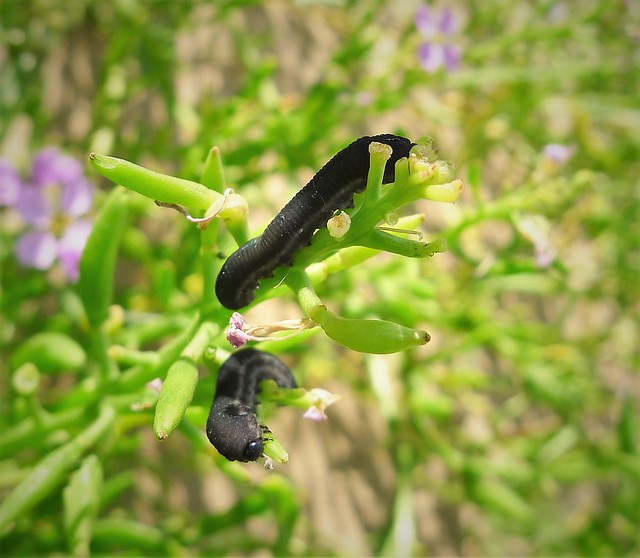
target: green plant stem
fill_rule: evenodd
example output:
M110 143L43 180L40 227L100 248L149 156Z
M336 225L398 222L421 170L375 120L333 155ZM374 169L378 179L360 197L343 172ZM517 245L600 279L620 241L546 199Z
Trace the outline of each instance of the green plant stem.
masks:
M39 502L45 498L64 480L66 472L77 463L81 456L102 437L111 426L115 417L114 408L104 404L97 419L71 441L48 454L35 467L19 485L12 491L0 505L0 537L4 534L11 522L29 510Z

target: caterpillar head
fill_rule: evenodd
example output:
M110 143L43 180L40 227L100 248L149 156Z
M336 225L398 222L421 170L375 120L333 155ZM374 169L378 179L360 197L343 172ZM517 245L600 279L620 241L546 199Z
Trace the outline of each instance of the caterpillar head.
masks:
M236 460L244 462L255 461L261 457L264 448L263 433L258 423L255 409L241 403L231 397L221 396L214 401L209 414L206 431L208 439L221 455L232 461Z

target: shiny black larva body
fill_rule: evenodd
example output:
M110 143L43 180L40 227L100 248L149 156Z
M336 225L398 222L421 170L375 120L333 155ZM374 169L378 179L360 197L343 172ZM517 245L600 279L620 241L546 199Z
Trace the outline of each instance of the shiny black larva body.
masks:
M248 241L227 259L218 275L215 288L218 299L227 308L237 310L247 305L253 300L258 281L271 276L276 267L290 265L296 251L309 244L315 230L324 227L335 211L353 206L353 196L366 188L370 159L369 144L375 141L389 145L393 150L384 172L383 183L393 182L395 178L395 164L400 158L407 157L413 144L409 139L391 134L360 137L337 154L327 163L316 174L276 216L261 235Z
M236 460L245 462L255 461L262 455L264 447L262 427L258 423L256 409L258 403L257 394L262 380L273 379L281 388L296 388L297 384L291 370L276 356L256 349L248 348L234 353L224 362L219 370L215 394L208 418L206 430L208 439L221 455L232 461Z

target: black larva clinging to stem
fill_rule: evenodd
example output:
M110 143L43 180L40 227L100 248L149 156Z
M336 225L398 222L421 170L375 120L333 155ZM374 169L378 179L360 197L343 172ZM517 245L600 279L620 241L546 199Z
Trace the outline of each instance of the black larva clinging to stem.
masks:
M215 394L208 418L206 430L208 439L221 455L232 461L236 460L246 462L259 460L264 448L263 429L258 423L256 408L258 403L257 394L262 380L273 379L281 388L296 388L297 384L291 371L284 362L274 355L248 347L232 354L222 365L218 373Z
M337 210L353 207L353 195L363 191L366 187L370 159L369 146L373 141L388 144L392 149L392 155L385 167L383 183L393 182L395 178L395 162L408 155L413 144L409 139L391 134L382 135L361 137L342 150L320 169L316 174L276 216L261 235L250 240L233 253L226 261L218 275L215 288L217 297L223 306L236 310L248 305L253 299L259 280L270 277L276 267L290 265L296 251L309 244L315 230L326 226L327 222Z

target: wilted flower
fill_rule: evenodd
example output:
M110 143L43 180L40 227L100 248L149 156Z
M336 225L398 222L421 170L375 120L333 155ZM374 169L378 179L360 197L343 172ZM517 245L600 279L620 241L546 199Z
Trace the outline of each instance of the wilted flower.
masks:
M416 12L415 23L417 29L425 40L419 47L418 55L420 63L425 71L432 73L443 67L447 72L453 72L459 67L461 55L461 48L454 43L459 27L458 22L453 11L448 8L437 10L426 4L420 6Z
M41 270L49 269L56 261L60 261L66 276L72 281L77 281L79 260L92 226L91 222L79 218L87 213L92 204L93 192L91 186L84 175L81 164L74 159L61 153L56 148L47 148L40 151L33 162L30 180L22 182L19 186L19 194L13 206L32 228L18 239L16 250L18 260L22 265Z
M226 331L226 338L234 348L239 348L245 345L252 338L245 331L249 324L240 313L234 312L231 316L229 322L229 326Z
M308 319L285 320L262 325L253 325L246 321L240 313L234 312L229 321L229 326L225 332L227 339L235 349L243 346L250 341L264 341L276 339L284 339L288 336L273 337L273 334L282 331L298 331L315 327L315 323Z

